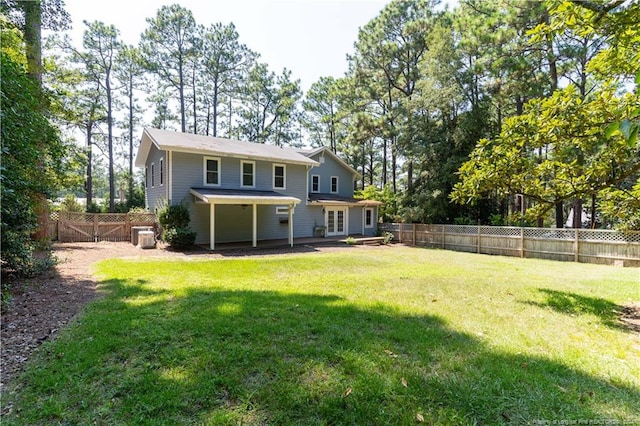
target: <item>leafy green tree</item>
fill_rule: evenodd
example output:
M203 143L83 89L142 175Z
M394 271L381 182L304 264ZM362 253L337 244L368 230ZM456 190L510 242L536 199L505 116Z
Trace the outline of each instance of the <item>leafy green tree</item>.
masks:
M147 18L148 28L141 34L140 49L147 69L158 76L161 82L176 90L179 99L181 126L181 131L186 133L186 95L185 91L187 67L190 60L197 52L196 40L197 36L197 28L195 20L191 11L177 4L162 6L154 18Z
M126 106L125 104L126 115L123 127L127 130L126 137L128 144L128 198L132 198L134 194L134 172L133 165L136 136L136 127L139 125L143 111L137 102L136 93L143 89L147 81L144 77L144 70L142 57L139 50L133 46L123 46L119 49L114 70L114 76L120 85L122 95L126 96Z
M211 108L211 132L212 136L218 136L220 111L224 97L240 97L242 83L246 78L247 73L257 56L246 45L239 42L239 35L233 23L228 24L216 23L206 30L203 37L203 75ZM228 117L229 122L233 119Z
M31 275L39 272L38 263L33 255L35 247L30 235L38 229L37 210L37 194L51 195L56 187L57 177L62 167L65 149L56 131L47 118L45 99L37 83L27 75L26 70L5 54L4 49L0 54L0 63L2 79L0 105L0 139L2 143L2 166L0 170L1 192L1 237L2 241L1 260L3 271L12 271L19 275ZM39 169L42 173L33 173Z
M286 145L295 145L299 136L297 125L297 105L301 97L300 84L299 80L291 81L291 71L284 69L280 76L269 70L267 65L263 63L257 63L250 71L243 95L243 106L239 113L239 120L238 129L241 136L249 140L263 143L268 142L279 146Z
M89 79L97 84L104 99L107 129L107 157L109 165L109 211L113 212L115 208L115 175L114 164L115 160L114 147L114 98L116 87L114 87L115 79L114 73L117 59L121 46L118 36L119 32L113 25L107 25L98 21L90 23L85 21L86 29L83 36L83 51L77 53L78 60L85 65Z
M338 126L340 125L338 115L339 107L340 109L338 88L336 81L333 77L321 77L317 82L313 83L306 95L302 104L304 111L303 124L309 135L312 146L327 146L335 153L337 153Z

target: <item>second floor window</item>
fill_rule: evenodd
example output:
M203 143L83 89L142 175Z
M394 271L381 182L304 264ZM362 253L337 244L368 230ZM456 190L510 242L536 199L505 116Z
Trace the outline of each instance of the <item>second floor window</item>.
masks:
M331 179L331 184L330 189L331 187L331 193L338 193L338 177L336 176L332 176Z
M204 172L204 184L211 186L216 186L220 185L220 160L216 158L209 158L205 157L204 162L205 169Z
M286 189L286 166L279 164L273 164L273 185L274 189Z
M155 164L153 163L151 163L151 186L152 188L155 187Z
M159 184L162 186L164 183L164 160L162 157L159 162Z
M312 185L311 192L316 192L314 193L320 192L320 176L318 175L312 175Z
M241 186L246 187L255 187L254 180L254 176L255 162L243 161L241 163Z

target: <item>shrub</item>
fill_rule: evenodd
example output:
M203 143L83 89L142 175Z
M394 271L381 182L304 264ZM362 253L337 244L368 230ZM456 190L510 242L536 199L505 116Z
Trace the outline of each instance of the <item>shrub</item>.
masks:
M183 203L179 204L171 205L162 208L158 213L158 220L164 229L168 229L187 228L190 221L190 215L188 207Z
M349 236L350 237L347 237L345 241L347 245L353 245L357 244L357 240L353 237Z
M180 228L170 228L165 230L163 236L164 240L172 247L179 249L184 249L188 248L194 244L196 236L196 232L186 227L182 227Z
M382 236L383 236L383 244L389 244L393 239L394 238L393 233L389 232L384 232Z

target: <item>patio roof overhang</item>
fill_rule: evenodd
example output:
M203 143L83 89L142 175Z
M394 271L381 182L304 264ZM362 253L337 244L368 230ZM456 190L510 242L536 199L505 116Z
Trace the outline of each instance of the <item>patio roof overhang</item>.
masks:
M254 204L261 205L294 205L298 204L302 201L295 197L284 195L277 192L271 191L237 190L210 188L191 188L190 193L195 196L197 200L204 203L213 204L238 205L250 205Z
M257 247L257 205L286 205L288 212L288 236L289 244L293 247L293 214L295 206L302 201L295 197L285 195L272 191L239 190L231 189L209 188L191 188L189 192L201 203L208 204L210 212L210 250L215 250L215 205L252 205L252 246Z

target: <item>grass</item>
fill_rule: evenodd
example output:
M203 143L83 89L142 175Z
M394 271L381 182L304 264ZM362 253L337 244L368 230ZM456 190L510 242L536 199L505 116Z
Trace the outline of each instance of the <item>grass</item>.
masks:
M417 424L538 424L563 421L640 422L640 338L617 324L619 306L640 299L637 269L486 256L415 248L383 247L379 249L354 249L333 253L204 261L141 261L109 260L97 267L105 297L91 305L82 317L55 340L44 345L21 379L12 413L2 424Z

